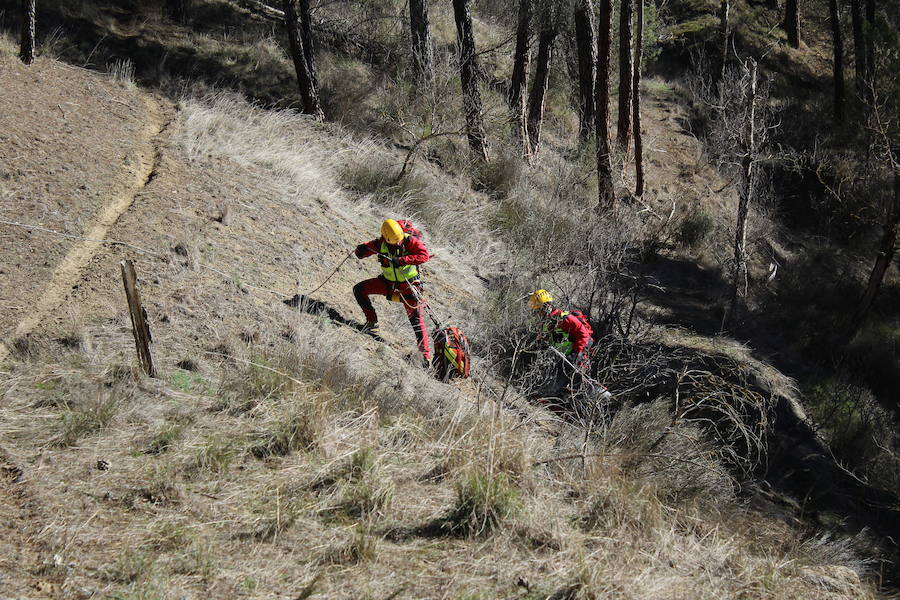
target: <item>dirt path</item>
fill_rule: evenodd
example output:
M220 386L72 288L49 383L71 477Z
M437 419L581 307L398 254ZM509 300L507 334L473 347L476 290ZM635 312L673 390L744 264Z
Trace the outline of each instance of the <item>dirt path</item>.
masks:
M130 175L127 186L111 198L94 223L82 234L85 239L77 242L59 263L42 294L31 310L18 324L11 339L17 339L30 333L50 316L63 302L71 290L81 278L84 267L103 246L97 241L104 240L121 215L132 205L135 198L154 177L160 158L159 137L171 121L166 115L164 107L152 96L147 95L144 99L146 110L146 118L141 134L147 143L135 158L134 166L129 167ZM0 341L0 365L8 356L11 350Z

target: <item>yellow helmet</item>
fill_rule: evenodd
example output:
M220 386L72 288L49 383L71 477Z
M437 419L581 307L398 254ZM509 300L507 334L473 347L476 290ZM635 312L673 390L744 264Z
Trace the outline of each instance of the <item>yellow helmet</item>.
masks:
M547 303L553 301L553 298L547 290L543 289L539 289L531 294L529 298L529 305L532 310L537 310L543 307Z
M406 235L402 228L396 220L392 219L386 219L381 226L381 235L387 244L398 245L402 242Z

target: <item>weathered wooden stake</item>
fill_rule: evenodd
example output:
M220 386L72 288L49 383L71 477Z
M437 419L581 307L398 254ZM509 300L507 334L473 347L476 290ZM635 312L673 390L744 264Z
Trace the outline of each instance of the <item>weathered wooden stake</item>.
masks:
M137 277L132 260L125 260L120 263L125 291L128 303L137 353L145 373L151 377L156 377L156 371L153 364L149 346L152 338L146 318L146 314L142 306L139 292L137 288Z

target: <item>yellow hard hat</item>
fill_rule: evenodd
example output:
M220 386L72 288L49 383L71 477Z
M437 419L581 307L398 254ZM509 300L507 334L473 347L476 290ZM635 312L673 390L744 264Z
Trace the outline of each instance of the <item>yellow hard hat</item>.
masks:
M553 298L547 290L543 289L539 289L531 294L529 298L529 305L532 310L538 310L545 304L553 301Z
M406 235L402 228L396 220L392 219L386 219L381 226L381 235L387 244L398 245L402 242Z

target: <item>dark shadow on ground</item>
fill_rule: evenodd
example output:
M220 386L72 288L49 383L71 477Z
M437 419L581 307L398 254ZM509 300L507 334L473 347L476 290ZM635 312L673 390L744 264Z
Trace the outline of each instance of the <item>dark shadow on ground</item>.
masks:
M643 295L647 302L661 309L661 313L653 316L662 324L684 327L705 335L716 335L721 325L722 315L722 301L728 289L728 284L721 272L715 269L707 269L693 261L685 258L657 255L639 267L639 274L652 284L645 287Z
M345 317L334 308L323 302L309 297L302 294L297 294L291 298L284 300L284 304L290 307L299 309L301 311L313 315L325 317L338 324L350 327L360 332L368 333L363 323Z

